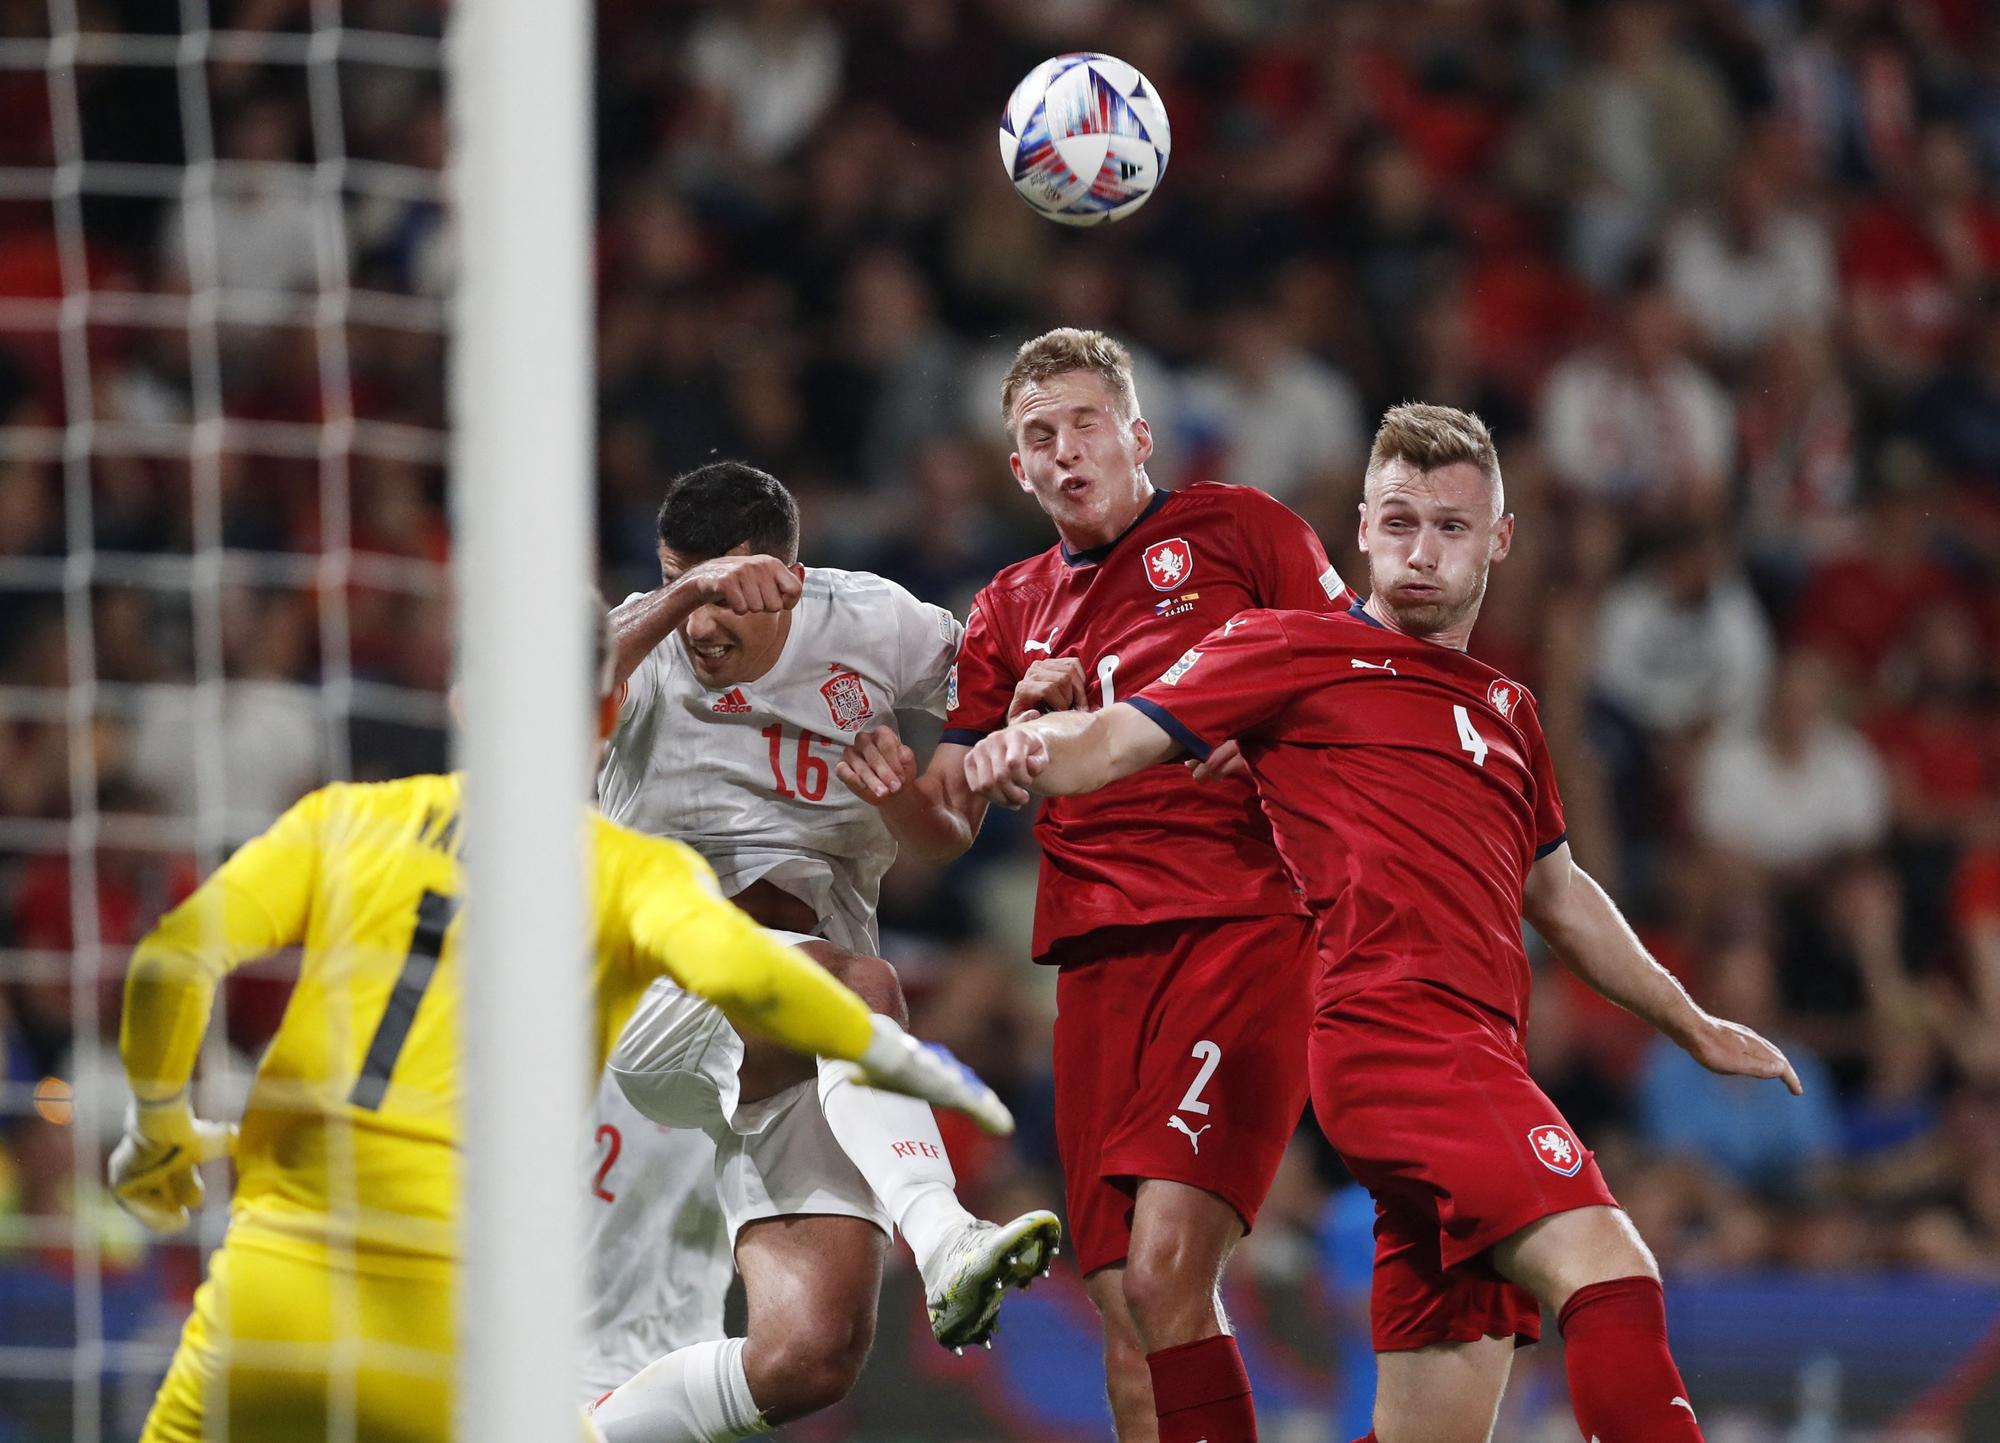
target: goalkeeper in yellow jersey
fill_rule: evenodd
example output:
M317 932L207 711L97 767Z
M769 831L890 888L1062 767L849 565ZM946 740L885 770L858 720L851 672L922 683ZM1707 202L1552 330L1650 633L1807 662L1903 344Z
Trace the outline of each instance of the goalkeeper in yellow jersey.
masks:
M202 1196L197 1164L230 1149L233 1129L192 1116L188 1087L218 981L233 967L291 946L302 948L300 978L257 1073L233 1149L238 1176L229 1224L145 1428L146 1443L448 1440L451 1435L460 1081L457 1032L463 790L458 776L422 776L375 784L336 784L312 793L235 854L136 948L127 981L119 1045L135 1101L109 1171L118 1200L156 1231L176 1231ZM592 1044L597 1068L649 983L664 975L722 1008L736 1024L797 1050L856 1061L863 1080L967 1111L991 1131L1012 1126L998 1098L943 1049L922 1047L802 954L782 944L717 895L711 869L686 846L630 832L579 808L591 848Z

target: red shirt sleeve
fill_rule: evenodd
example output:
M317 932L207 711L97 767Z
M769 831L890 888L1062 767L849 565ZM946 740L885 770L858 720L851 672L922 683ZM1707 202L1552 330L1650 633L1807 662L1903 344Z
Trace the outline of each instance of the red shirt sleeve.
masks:
M1249 732L1284 709L1299 689L1290 643L1278 612L1267 610L1243 611L1187 651L1152 684L1128 700L1171 735L1186 751L1204 760L1224 740Z
M1330 612L1346 610L1353 599L1310 524L1275 499L1264 498L1249 515L1256 518L1249 528L1252 550L1258 560L1256 605L1273 609Z
M988 592L983 591L974 599L956 660L948 676L946 691L946 724L940 740L968 746L1006 725L1007 710L1020 677L1006 661L1010 650L998 634L998 620Z
M1537 860L1557 850L1566 840L1566 822L1553 764L1537 714L1530 711L1528 718L1529 764L1535 787L1534 805L1535 855Z

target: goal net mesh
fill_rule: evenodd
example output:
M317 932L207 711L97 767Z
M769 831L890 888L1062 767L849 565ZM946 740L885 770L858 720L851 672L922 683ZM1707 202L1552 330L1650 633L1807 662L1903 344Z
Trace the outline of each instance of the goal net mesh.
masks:
M116 1043L119 982L137 933L235 845L320 781L431 770L445 762L443 693L451 656L446 578L444 345L450 267L440 173L445 139L440 3L411 0L55 0L0 7L0 1067L0 1441L132 1439L166 1363L205 1254L220 1239L228 1194L218 1174L196 1229L155 1242L113 1206L100 1181L124 1106ZM233 1117L250 1064L283 1005L286 970L277 965L231 980L208 1035L197 1106Z

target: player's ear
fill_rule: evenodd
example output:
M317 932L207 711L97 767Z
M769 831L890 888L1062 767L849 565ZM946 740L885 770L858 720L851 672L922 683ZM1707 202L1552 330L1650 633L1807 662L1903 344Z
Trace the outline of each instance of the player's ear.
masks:
M1360 552L1366 554L1369 550L1367 524L1367 508L1365 500L1357 505L1357 544Z
M1511 513L1502 516L1495 525L1489 555L1490 561L1498 561L1504 558L1510 553L1516 519Z
M1011 472L1018 485L1024 492L1033 493L1033 487L1027 477L1018 451L1012 451L1009 457L1009 464Z
M805 568L802 563L794 562L789 568L796 578L802 582L805 580Z
M1135 465L1143 466L1154 450L1149 423L1141 416L1134 416L1129 428L1135 442Z

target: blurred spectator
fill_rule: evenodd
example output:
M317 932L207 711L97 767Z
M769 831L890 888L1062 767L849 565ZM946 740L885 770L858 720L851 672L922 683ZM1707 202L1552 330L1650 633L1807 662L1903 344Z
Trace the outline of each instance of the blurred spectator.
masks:
M1942 360L1980 291L2000 277L2000 210L1982 194L1976 160L1964 134L1945 124L1933 124L1921 133L1908 165L1883 176L1888 190L1855 209L1841 238L1841 262L1856 360L1876 383L1900 391L1920 383Z
M760 168L785 158L804 138L834 101L841 74L843 47L840 31L807 0L754 0L746 5L714 8L698 22L687 43L688 72L700 99L700 128L689 149L697 155L711 150L725 176L736 160Z
M1001 568L1014 563L1040 535L1026 526L1027 507L1012 504L1013 481L996 459L999 447L982 439L940 437L927 443L916 456L911 477L913 496L890 527L870 526L868 548L861 553L861 567L895 576L923 598L963 614L973 594Z
M1803 1084L1803 1096L1795 1098L1778 1082L1713 1075L1667 1038L1655 1034L1648 1045L1638 1089L1642 1136L1662 1153L1717 1168L1741 1186L1782 1201L1828 1187L1842 1144L1831 1076L1808 1047L1785 1035L1772 961L1760 943L1744 941L1718 951L1708 969L1703 1006L1777 1041Z
M1507 478L1510 494L1516 490L1516 476L1523 468L1518 444L1533 442L1525 433L1528 418L1510 390L1502 386L1486 365L1476 343L1468 298L1460 287L1447 284L1430 293L1404 321L1410 331L1409 372L1402 393L1473 412L1484 420L1499 446L1508 447Z
M1810 213L1784 205L1771 151L1776 138L1744 146L1717 207L1697 207L1669 230L1663 256L1667 283L1704 345L1719 357L1735 361L1745 360L1783 327L1809 332L1829 326L1835 318L1837 292L1832 244L1823 225Z
M1964 594L1960 578L1939 556L1936 504L1921 454L1905 443L1886 448L1877 464L1882 476L1874 495L1863 505L1853 544L1830 554L1811 570L1793 612L1792 641L1828 655L1854 679L1872 679L1906 638L1911 621L1921 609L1954 601Z
M238 591L224 597L223 660L229 680L217 690L177 684L142 687L132 743L130 774L162 814L208 820L231 842L252 835L324 778L325 730L316 689L307 678L316 643L313 612L296 593L265 596Z
M1975 621L1962 607L1938 603L1917 614L1908 629L1907 642L1886 679L1894 689L1868 719L1868 735L1891 771L1896 829L1904 839L1936 842L1954 846L1977 840L2000 811L2000 752L1988 710L1991 699L1984 672L1983 642Z
M906 258L887 248L867 251L855 259L844 280L837 331L808 381L814 431L828 447L845 483L882 494L905 486L914 455L928 439L954 431L960 394L960 343L938 321L930 285Z
M1826 664L1809 653L1797 653L1784 660L1763 725L1756 730L1723 732L1708 744L1698 767L1694 812L1700 836L1731 855L1775 871L1797 871L1848 852L1877 845L1888 835L1889 783L1883 764L1863 736L1834 713L1834 677Z
M1721 505L1732 452L1731 402L1717 383L1685 354L1685 323L1670 294L1648 273L1618 299L1607 342L1563 361L1550 376L1542 402L1541 437L1557 479L1578 495L1658 515L1690 510L1713 516Z
M626 367L605 371L600 380L600 410L607 422L635 417L649 429L653 460L668 476L712 458L724 440L725 415L721 382L714 354L715 313L707 298L690 286L652 302L634 300L629 335L637 352ZM628 323L610 322L621 329Z
M1912 431L1926 447L1939 470L1948 477L1981 484L1992 498L2000 498L2000 273L1996 273L1994 284L1969 329L1956 358L1914 402Z
M2000 845L1989 842L1968 855L1956 870L1951 916L1960 947L1952 983L1938 990L1937 1004L1947 1041L1959 1066L1971 1077L1990 1083L2000 1080Z
M213 198L196 195L173 209L164 230L163 261L168 279L183 287L218 286L226 290L273 294L315 286L319 273L316 210L309 173L299 162L305 120L297 104L285 95L267 94L253 97L223 131Z
M1733 568L1724 539L1712 530L1696 527L1677 530L1663 538L1642 568L1609 590L1598 621L1595 683L1600 696L1649 735L1669 734L1716 723L1741 727L1756 716L1764 704L1775 648L1768 624L1744 578Z
M1457 228L1436 195L1414 152L1398 143L1377 144L1363 164L1358 204L1343 214L1344 225L1336 243L1353 271L1358 297L1392 377L1409 373L1409 319L1454 268L1462 247Z
M1618 0L1591 14L1592 59L1550 92L1522 135L1517 160L1525 183L1558 194L1569 205L1571 258L1577 269L1600 290L1610 288L1649 244L1653 230L1668 210L1714 191L1726 165L1735 125L1726 95L1711 69L1677 45L1678 13L1666 0Z
M1818 331L1782 329L1773 333L1748 370L1737 401L1737 445L1746 546L1765 573L1761 578L1789 600L1812 563L1855 539L1853 508L1856 485L1856 415L1852 397L1839 371L1829 337Z
M357 208L352 223L357 283L402 294L446 300L453 277L452 244L448 211L440 201L423 195L408 195L395 199L376 196ZM420 171L441 172L447 155L447 124L442 94L428 89L410 111L399 115L392 132L396 147L393 160Z
M1188 425L1198 448L1209 449L1217 458L1208 478L1262 489L1297 507L1306 496L1353 493L1370 440L1354 388L1335 370L1303 351L1287 333L1285 320L1267 300L1235 304L1218 318L1211 350L1218 364L1194 373L1187 388Z

